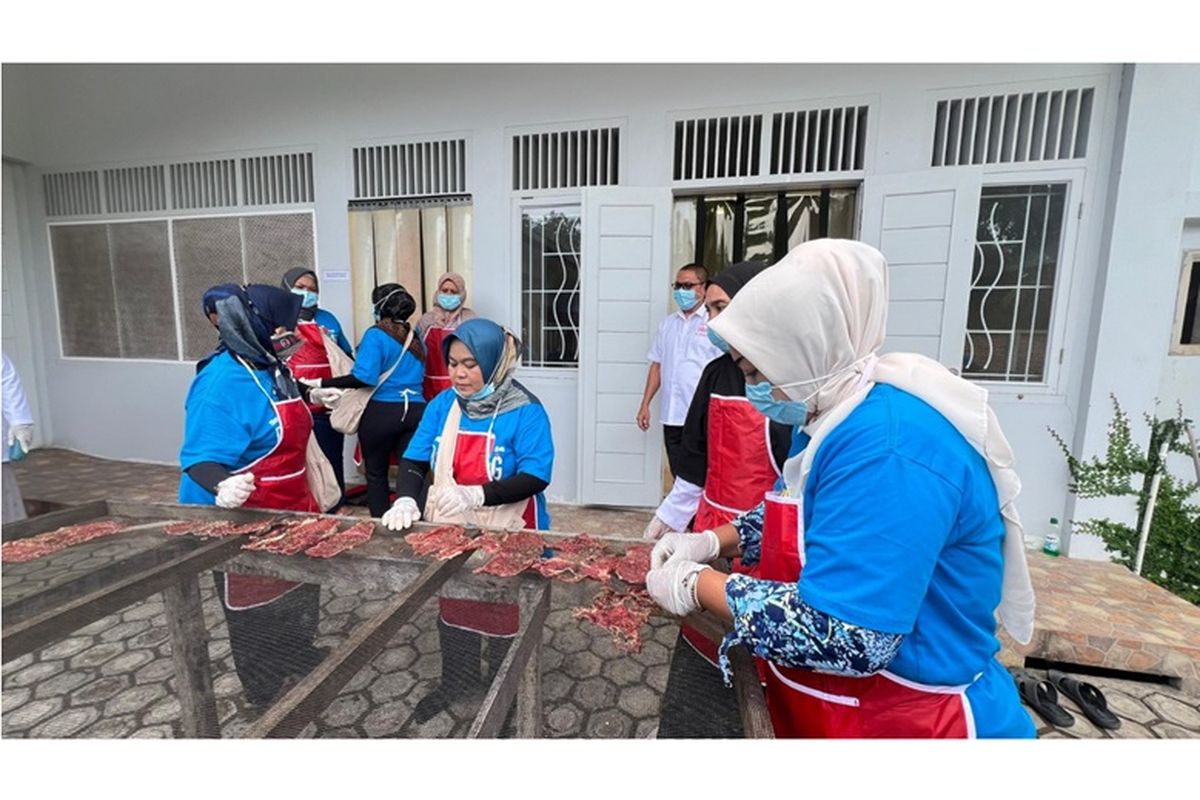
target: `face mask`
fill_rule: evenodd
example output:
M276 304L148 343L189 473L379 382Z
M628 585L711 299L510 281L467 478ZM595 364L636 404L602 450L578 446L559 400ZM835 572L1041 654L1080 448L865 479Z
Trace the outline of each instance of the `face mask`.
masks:
M303 342L301 338L293 332L285 332L271 336L272 349L279 361L287 361L301 346Z
M291 292L298 295L303 298L302 305L303 308L315 308L318 304L318 293L299 288L293 288Z
M460 393L459 394L464 400L473 401L483 400L495 392L495 385L491 383L486 383L477 393L467 396L465 396ZM458 394L458 388L454 389Z
M779 423L793 427L799 427L805 424L807 417L807 405L805 401L788 400L782 401L776 400L772 395L772 385L767 381L755 384L746 384L745 395L755 408L767 418Z
M446 311L454 311L462 304L462 296L455 294L438 293L437 298L438 305Z
M712 344L723 352L728 353L729 351L729 345L711 327L707 327L707 334L708 338Z
M673 298L682 311L689 311L696 306L698 299L693 290L677 289L673 291Z

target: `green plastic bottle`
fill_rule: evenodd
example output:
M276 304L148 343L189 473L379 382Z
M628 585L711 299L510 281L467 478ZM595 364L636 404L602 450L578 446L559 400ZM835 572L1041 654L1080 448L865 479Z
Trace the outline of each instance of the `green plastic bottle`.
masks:
M1060 555L1060 527L1058 518L1052 517L1043 543L1043 553L1049 556L1056 557Z

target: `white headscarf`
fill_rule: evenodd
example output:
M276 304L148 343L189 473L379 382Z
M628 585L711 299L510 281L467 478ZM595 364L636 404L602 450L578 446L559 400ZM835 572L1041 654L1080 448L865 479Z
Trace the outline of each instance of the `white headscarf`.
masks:
M884 340L888 298L887 260L870 245L848 240L822 239L801 244L773 267L751 280L709 326L779 388L795 400L806 400L814 416L805 429L812 438L805 450L785 463L784 476L791 494L802 498L805 481L822 440L863 401L875 383L886 383L920 398L941 413L984 458L996 488L1005 526L1003 591L999 611L1004 628L1022 645L1032 640L1035 602L1024 551L1022 527L1015 503L1021 484L1015 471L1013 453L988 402L988 391L955 375L939 363L921 355L901 353L876 355Z

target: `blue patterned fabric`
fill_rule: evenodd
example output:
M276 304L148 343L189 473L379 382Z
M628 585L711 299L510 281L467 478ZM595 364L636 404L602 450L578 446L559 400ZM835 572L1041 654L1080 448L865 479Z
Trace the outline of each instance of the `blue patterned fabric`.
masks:
M853 677L870 675L887 667L899 649L904 637L854 625L828 615L808 605L799 597L798 584L754 579L736 574L730 577L726 585L726 597L734 622L734 628L722 641L719 652L719 663L727 685L732 685L727 649L738 644L745 644L756 656L783 666L804 668Z
M758 564L761 558L761 545L765 507L764 502L734 518L731 523L738 534L740 557L744 566L753 566Z

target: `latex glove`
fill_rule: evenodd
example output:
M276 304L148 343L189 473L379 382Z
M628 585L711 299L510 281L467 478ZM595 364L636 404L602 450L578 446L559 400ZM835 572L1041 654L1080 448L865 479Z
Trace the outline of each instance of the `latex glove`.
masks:
M411 527L413 523L421 519L421 514L415 499L410 497L399 497L390 509L384 513L381 519L384 526L390 530L404 530Z
M648 593L662 608L672 614L682 617L701 609L697 596L696 588L699 574L710 567L703 564L683 559L676 559L663 567L650 570L646 575L646 585Z
M438 515L447 517L459 514L482 507L484 502L484 491L482 486L475 486L455 485L441 491L438 496L437 507Z
M651 541L656 540L672 530L670 526L659 517L656 514L648 524L643 533L643 538Z
M305 386L309 387L311 389L318 389L322 387L322 378L299 378L298 382Z
M651 552L651 569L660 569L669 562L682 560L707 563L718 557L720 553L720 545L717 535L711 530L694 533L668 533L661 538Z
M327 408L334 408L337 404L344 394L345 390L334 388L324 388L316 387L309 390L309 397L312 402L323 405Z
M255 476L251 473L240 473L225 479L217 484L216 505L225 508L236 508L242 506L249 498L255 488Z
M31 450L34 425L31 423L24 424L14 425L9 428L7 445L10 449L14 443L19 443L23 451L28 452Z

